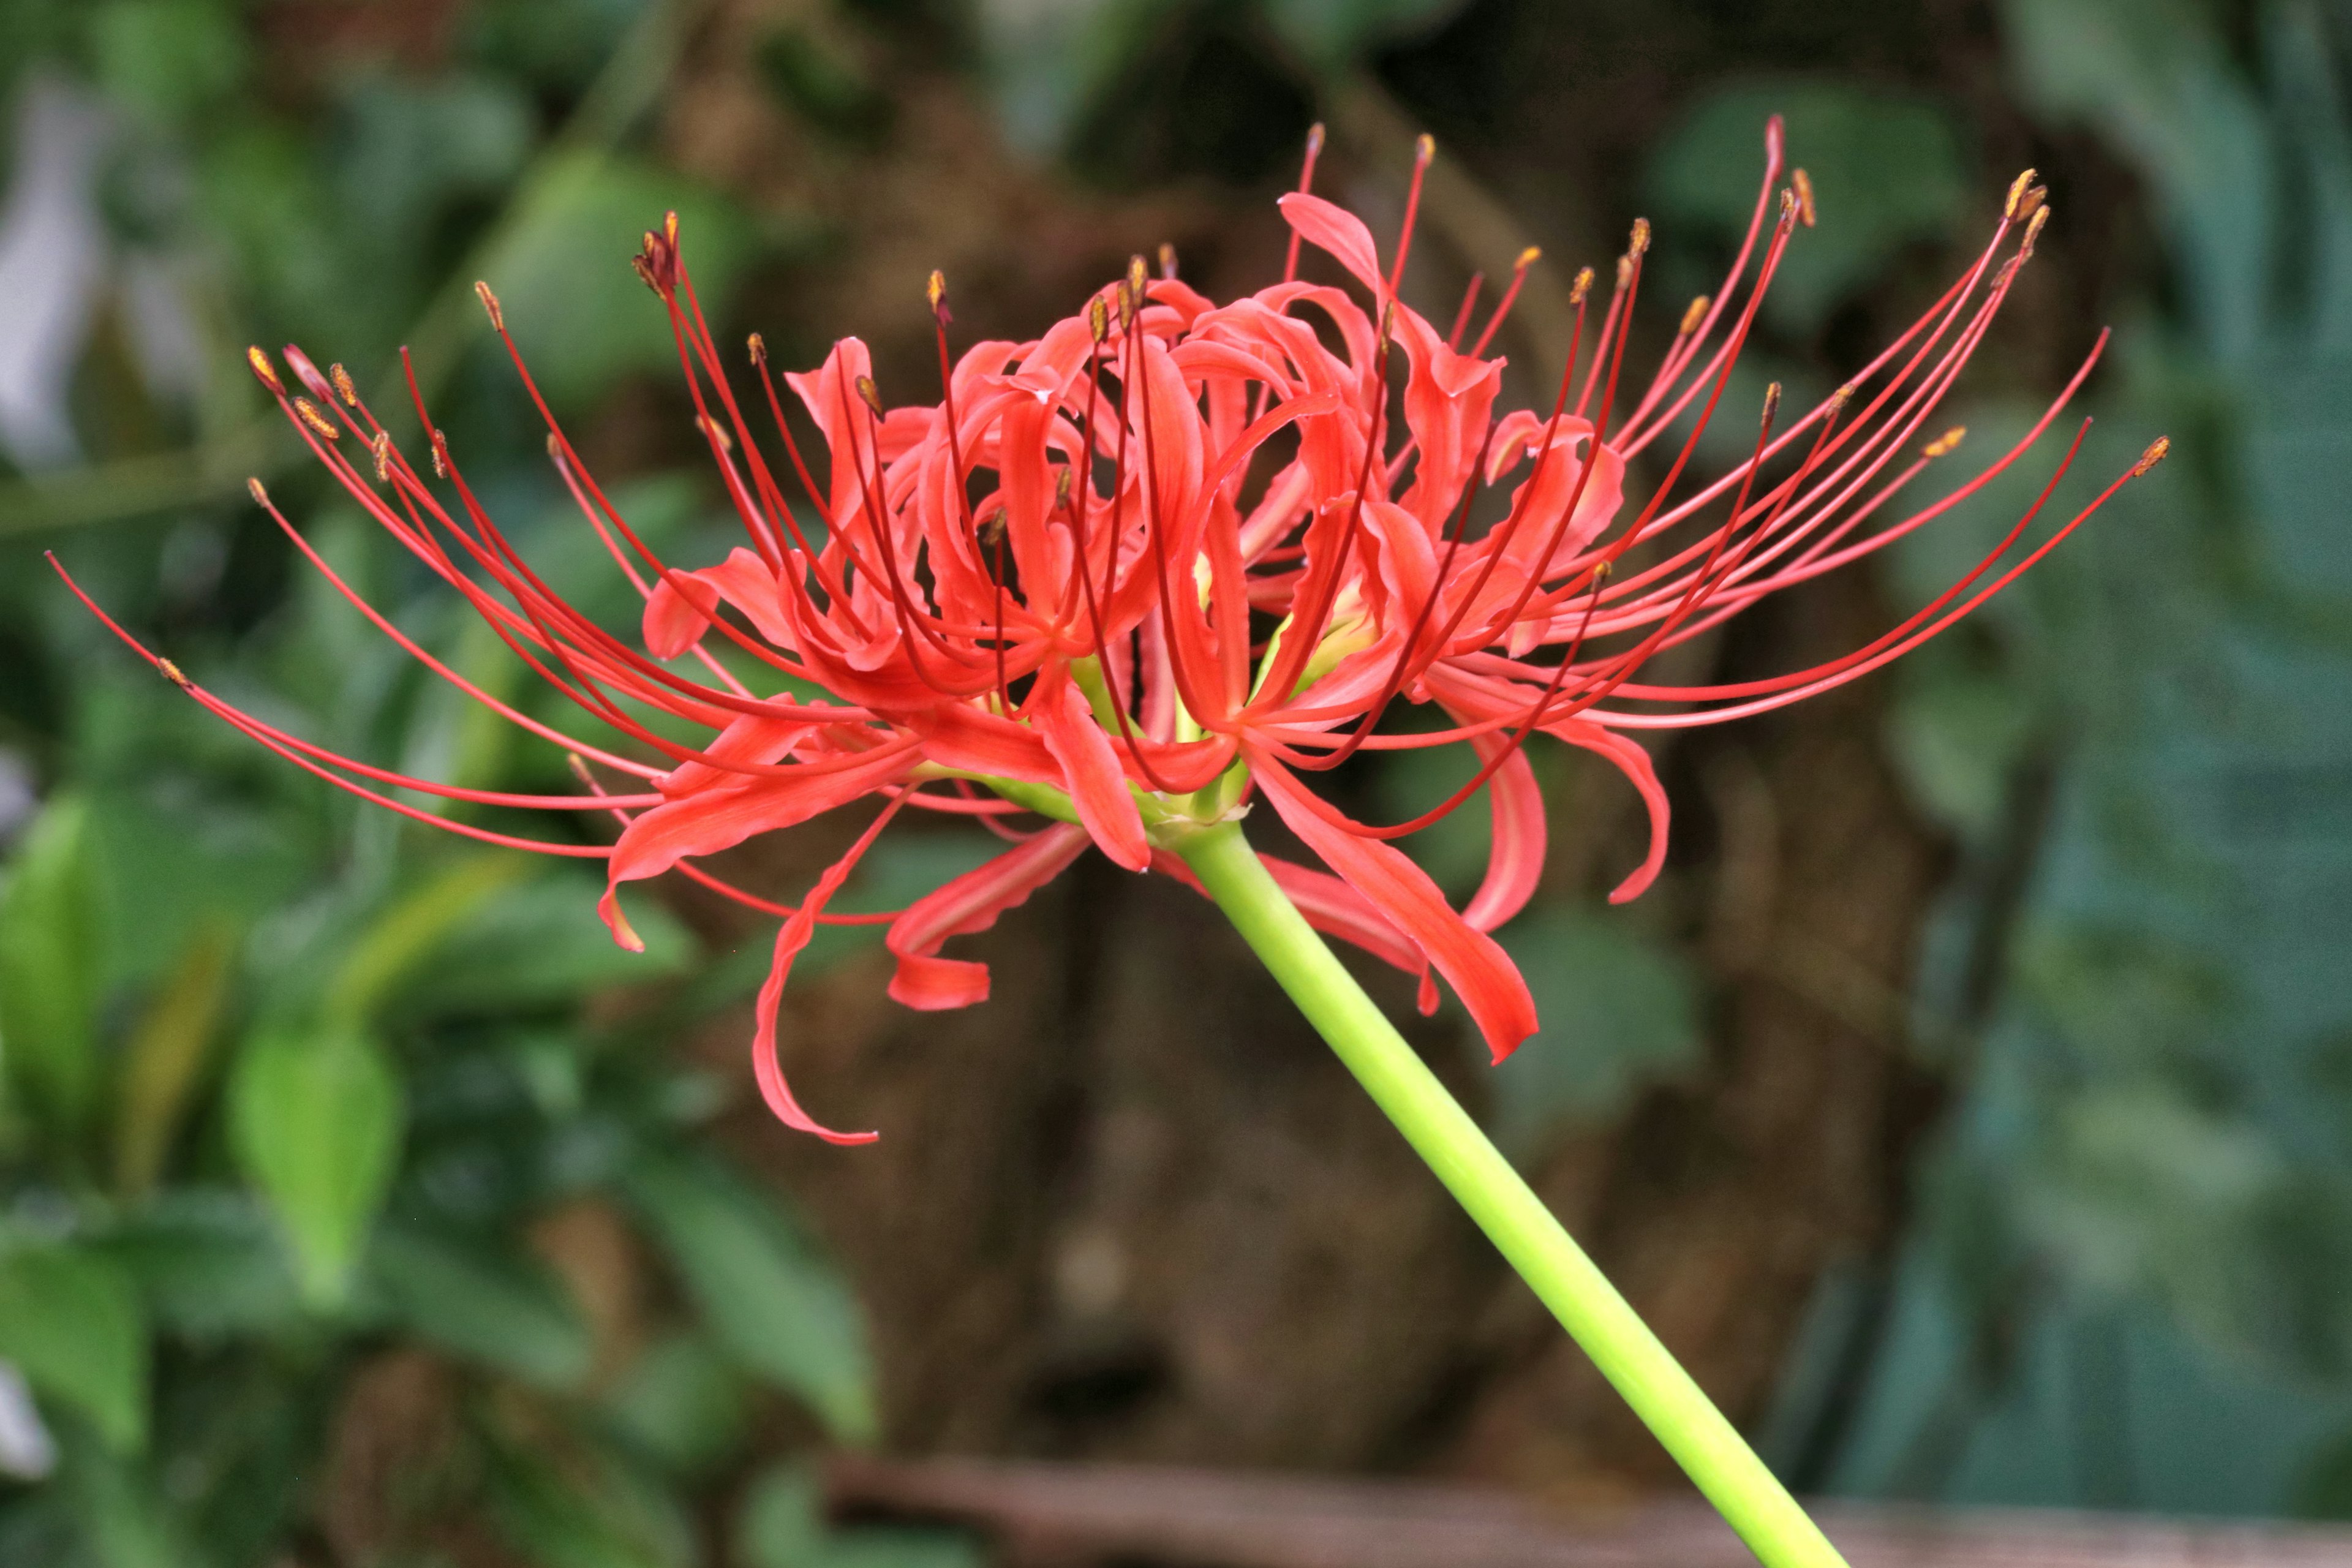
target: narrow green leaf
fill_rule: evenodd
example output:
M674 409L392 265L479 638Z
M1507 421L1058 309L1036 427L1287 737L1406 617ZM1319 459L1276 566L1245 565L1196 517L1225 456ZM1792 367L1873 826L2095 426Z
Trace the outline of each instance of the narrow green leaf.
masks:
M36 1390L86 1416L109 1446L122 1453L142 1446L147 1427L149 1352L146 1328L135 1292L122 1269L111 1260L82 1247L63 1244L28 1244L0 1255L0 1356L15 1363Z
M96 1105L100 1073L93 1030L103 970L104 927L94 855L94 834L87 805L76 798L53 801L29 829L0 893L0 1052L8 1078L53 1135L70 1142L83 1131Z
M456 929L501 889L514 883L532 868L520 853L489 853L464 858L398 899L367 928L339 970L325 1000L325 1014L332 1027L355 1028L368 1020L394 987L410 976L421 961L443 946Z
M730 1354L756 1376L803 1400L836 1436L852 1441L868 1440L876 1430L872 1373L860 1312L845 1284L771 1199L715 1164L672 1155L642 1156L627 1177L627 1189L677 1266L688 1292Z
M227 994L236 933L225 924L211 921L199 931L132 1033L124 1054L115 1127L115 1177L118 1193L134 1198L149 1189L161 1173L191 1095L205 1069Z
M512 1251L493 1251L411 1226L386 1226L378 1233L370 1255L370 1275L400 1318L419 1338L543 1388L560 1390L576 1386L589 1371L593 1350L588 1330L562 1285L544 1269Z
M247 1178L268 1203L291 1248L303 1295L313 1306L331 1307L343 1300L360 1247L394 1173L404 1124L403 1093L393 1066L374 1043L348 1028L258 1034L243 1047L230 1088L231 1134Z

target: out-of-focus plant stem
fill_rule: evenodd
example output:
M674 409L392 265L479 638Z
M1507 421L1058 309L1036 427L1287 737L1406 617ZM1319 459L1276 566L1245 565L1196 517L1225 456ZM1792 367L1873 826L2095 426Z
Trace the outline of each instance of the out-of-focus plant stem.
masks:
M458 362L479 265L507 242L549 172L580 153L604 151L615 145L656 100L676 68L695 16L709 0L659 0L622 40L564 123L520 177L502 209L433 295L406 336L420 390L429 398ZM47 529L105 523L220 499L242 488L249 476L272 476L301 455L301 447L273 411L253 416L191 447L118 459L54 478L0 484L0 537ZM409 398L404 378L383 388L397 407Z
M1384 1112L1767 1568L1845 1568L1838 1552L1358 984L1276 884L1234 821L1205 827L1183 839L1177 849L1249 945Z

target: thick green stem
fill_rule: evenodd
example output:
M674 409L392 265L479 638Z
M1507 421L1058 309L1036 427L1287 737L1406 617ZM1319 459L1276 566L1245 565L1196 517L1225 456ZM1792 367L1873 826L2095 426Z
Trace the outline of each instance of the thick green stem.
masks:
M1773 1568L1845 1568L1840 1554L1373 1004L1286 897L1248 845L1237 824L1225 821L1190 835L1176 847L1213 900L1385 1113L1762 1563Z

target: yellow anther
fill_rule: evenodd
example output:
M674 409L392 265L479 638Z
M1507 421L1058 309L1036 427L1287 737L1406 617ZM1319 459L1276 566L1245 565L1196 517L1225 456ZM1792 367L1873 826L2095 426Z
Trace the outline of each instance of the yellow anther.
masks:
M878 418L883 416L884 410L876 382L870 375L860 375L856 380L855 384L857 394L873 414Z
M376 478L380 483L388 483L391 478L390 458L390 442L388 433L379 432L371 444Z
M1309 158L1318 155L1326 142L1326 127L1320 121L1310 125L1307 139L1307 153Z
M168 658L158 658L157 664L159 672L168 680L184 689L189 689L193 684L176 664Z
M1801 167L1791 170L1791 184L1798 201L1800 220L1805 227L1813 227L1816 222L1816 207L1813 188L1807 171Z
M251 346L247 352L248 363L254 373L266 388L275 395L283 395L283 385L268 355L257 346Z
M1709 296L1702 294L1694 298L1686 309L1678 329L1679 334L1687 336L1696 331L1711 302Z
M756 366L764 366L767 359L767 350L762 334L755 331L748 336L747 345L751 362Z
M936 311L940 306L944 299L946 287L943 272L935 268L930 272L927 286L927 297L929 304Z
M494 328L503 331L503 318L502 310L497 298L486 281L477 280L474 289Z
M2032 186L2036 171L2028 167L2013 180L2004 205L2004 220L2014 221L2021 216L2022 203L2027 193Z
M302 423L316 434L328 440L340 440L341 431L307 398L296 397L293 405Z
M2027 223L2025 233L2019 253L2021 259L2030 258L2032 254L2039 237L2050 217L2052 210L2047 205L2035 205Z
M355 385L352 379L343 365L338 363L331 365L330 375L336 391L347 407L358 409L359 400Z
M1108 303L1101 294L1096 294L1088 304L1088 321L1093 342L1098 345L1105 340L1108 332L1109 314Z
M720 454L724 454L732 450L733 441L729 432L709 415L697 416L696 424ZM866 380L860 389L862 395L871 383Z
M2147 448L2131 470L2131 477L2136 478L2144 475L2165 458L2169 449L2169 437L2159 437Z
M1572 283L1570 293L1570 305L1580 305L1584 301L1595 279L1595 274L1591 267L1583 267L1578 271Z
M1514 266L1515 272L1523 272L1539 259L1542 254L1540 247L1532 245L1526 247L1518 254Z
M1965 426L1956 426L1928 443L1923 449L1923 455L1929 458L1940 458L1957 448L1962 443L1967 432Z
M1178 254L1172 243L1163 242L1158 247L1157 258L1161 279L1172 280L1178 278Z
M1636 217L1633 223L1628 255L1637 258L1645 253L1651 243L1651 226L1646 217Z
M1769 426L1774 418L1782 397L1782 384L1776 381L1769 384L1763 405L1761 421L1764 426Z
M1425 169L1434 158L1434 140L1432 134L1423 132L1417 139L1415 145L1415 161L1417 169Z
M257 477L249 477L247 483L248 492L257 504L266 509L271 505L267 490Z
M446 438L441 431L436 429L429 432L432 462L436 478L446 479L450 475L451 464Z

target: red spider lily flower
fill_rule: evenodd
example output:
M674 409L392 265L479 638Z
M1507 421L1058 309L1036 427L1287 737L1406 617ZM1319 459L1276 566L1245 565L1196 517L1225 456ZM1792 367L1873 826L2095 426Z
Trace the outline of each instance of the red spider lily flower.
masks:
M1389 267L1359 219L1310 194L1320 130L1284 214L1295 232L1283 281L1222 306L1140 262L1036 340L949 349L942 281L931 280L942 391L938 404L885 407L864 343L844 339L814 372L775 378L757 336L751 353L782 463L772 462L723 370L670 225L646 236L635 266L668 311L701 432L748 540L719 564L685 571L661 561L607 500L537 392L487 287L482 301L548 426L550 456L592 531L646 600L638 649L555 595L486 514L410 380L437 488L404 456L343 374L286 349L299 394L257 349L252 365L298 434L358 503L476 609L516 655L614 738L593 746L491 696L418 647L341 580L255 485L255 498L353 606L440 677L572 757L581 794L537 795L446 787L337 755L231 707L106 622L212 712L313 773L434 826L486 841L608 861L601 913L623 945L639 946L617 901L622 884L672 871L783 921L756 1011L754 1061L762 1096L786 1123L846 1143L797 1106L777 1065L776 1010L793 960L822 921L887 921L895 998L920 1009L983 1000L987 970L940 950L1022 901L1093 845L1123 867L1192 879L1173 846L1264 797L1328 870L1265 858L1309 921L1420 977L1424 1012L1450 982L1500 1060L1537 1026L1526 984L1489 934L1533 894L1546 847L1543 805L1522 747L1537 731L1608 758L1641 792L1652 818L1649 854L1613 897L1641 892L1663 864L1668 803L1633 731L1709 723L1780 706L1860 677L1938 633L2015 578L2163 453L2164 442L2019 561L2000 564L2042 507L1931 605L1843 658L1761 681L1690 687L1642 682L1647 662L1767 596L1876 552L1941 515L2019 460L2084 384L2098 345L2027 437L1946 499L1887 522L1903 490L1958 434L1912 446L1990 327L2049 213L2041 189L2021 175L1982 253L1930 310L1832 398L1780 426L1776 386L1747 461L1701 483L1683 481L1785 248L1813 214L1802 170L1785 186L1777 120L1753 222L1721 289L1692 304L1666 356L1621 419L1622 373L1648 239L1640 223L1587 353L1590 271L1575 283L1576 330L1550 409L1496 414L1504 362L1486 353L1517 294L1531 250L1468 350L1477 280L1446 334L1398 299L1431 145L1423 139ZM831 916L825 906L895 815L907 806L975 815L1013 843L995 859L887 916ZM1356 751L1470 745L1477 776L1432 813L1390 827L1355 822L1307 786ZM698 864L709 855L870 795L885 807L796 907L736 888ZM1486 788L1495 829L1486 880L1461 911L1393 843ZM610 813L622 826L611 847L522 839L429 812L371 784L486 805ZM1630 466L1683 423L1689 426L1648 498L1627 519ZM1370 298L1297 279L1302 241L1328 254ZM1435 706L1447 726L1402 733L1380 728L1396 701ZM825 445L822 484L786 421L788 392ZM1059 819L1025 834L997 819L1026 810ZM596 769L638 781L615 794Z

